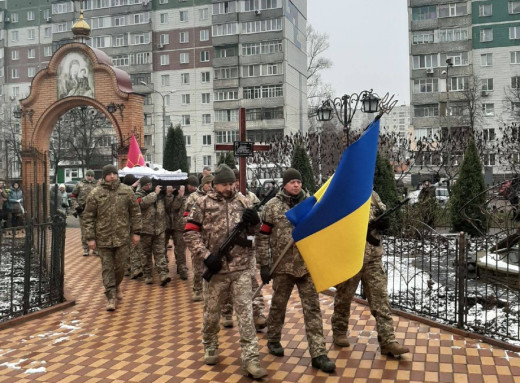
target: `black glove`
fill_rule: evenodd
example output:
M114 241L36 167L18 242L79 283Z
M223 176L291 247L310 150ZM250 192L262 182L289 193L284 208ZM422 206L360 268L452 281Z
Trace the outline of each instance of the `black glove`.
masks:
M381 242L378 238L377 238L369 231L368 233L367 231L367 235L366 239L368 243L375 247L376 247L380 246Z
M174 197L178 195L179 193L178 189L174 188L176 189L173 189L172 194Z
M82 215L80 214L84 211L84 207L80 206L77 206L75 209L78 215Z
M383 232L388 229L390 228L390 224L391 224L389 215L387 215L387 216L379 220L375 223L374 228L378 230L379 232Z
M269 266L265 265L263 266L261 266L260 271L261 281L262 279L263 284L269 284L271 279L270 269Z
M218 254L211 253L208 257L204 259L204 263L208 269L209 270L214 274L218 273L221 270L222 266L222 259L218 258Z
M242 221L253 226L258 224L259 222L260 224L260 218L258 214L255 209L250 208L248 208L244 210L242 217Z

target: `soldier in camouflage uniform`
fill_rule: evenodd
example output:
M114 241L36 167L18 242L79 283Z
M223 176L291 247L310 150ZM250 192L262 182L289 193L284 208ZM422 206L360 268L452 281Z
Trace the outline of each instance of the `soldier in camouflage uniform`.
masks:
M303 259L295 244L285 254L273 274L273 295L267 325L268 348L270 353L276 356L284 356L284 350L280 342L288 301L295 284L297 286L302 305L307 338L313 367L318 368L325 372L333 372L336 366L327 356L323 331L323 325L318 294ZM266 204L261 213L262 227L256 241L256 247L261 266L261 273L262 281L266 284L271 280L270 268L276 258L281 255L282 251L291 240L293 227L284 214L306 198L306 194L302 190L302 178L300 173L291 167L283 173L283 188L277 195Z
M346 336L350 314L351 303L358 285L361 280L372 314L376 320L376 326L378 334L378 340L382 354L397 356L409 352L408 348L400 345L395 339L392 317L387 291L387 277L382 265L383 248L380 242L381 237L377 230L383 230L388 227L389 221L383 219L377 228L370 233L374 240L366 243L363 265L361 271L354 277L336 286L334 305L334 312L331 319L334 343L339 346L346 347L350 345ZM371 199L370 220L372 220L385 211L386 207L382 202L378 194L373 190ZM378 241L379 245L375 246Z
M85 179L76 184L71 195L72 203L72 208L77 212L73 215L78 216L81 230L81 236L84 253L83 252L84 257L89 255L89 251L87 243L85 236L85 227L82 214L85 208L86 201L89 194L94 189L96 185L96 181L94 178L94 171L90 169L86 171Z
M160 275L160 282L161 286L165 286L171 279L168 274L168 267L165 256L165 249L166 207L171 205L173 202L172 190L167 190L165 194L161 194L161 188L163 187L158 184L152 192L152 181L150 177L146 176L140 178L140 188L136 193L137 201L141 209L142 219L143 223L141 233L141 246L143 270L145 277L145 284L153 284L152 271L152 255L157 269Z
M248 200L234 192L235 175L228 166L223 164L216 169L214 176L214 189L196 201L190 212L185 229L184 237L193 256L202 258L208 270L214 274L209 282L204 282L203 330L203 342L205 350L204 360L207 365L215 365L218 360L218 342L219 322L223 292L230 290L238 319L242 357L243 369L255 378L260 378L267 375L267 371L260 367L259 360L258 342L252 316L250 264L254 256L250 242L246 238L247 233L243 233L230 252L221 258L218 255L219 247L239 221L244 221L249 226L249 233L254 232L260 221L258 215Z
M266 327L266 318L264 314L265 305L261 289L253 298L253 315L255 327L258 331ZM222 308L222 325L225 327L233 327L233 319L232 321L233 308L230 295L228 293L224 300ZM251 280L253 293L258 289L259 285L257 279L257 263L256 250L255 252L255 256L251 263ZM250 191L246 189L246 198L250 201L253 206L260 203L260 201L256 195ZM240 173L237 169L233 169L236 178L235 189L241 196L240 187Z
M133 192L131 188L121 183L118 178L117 169L114 165L106 165L103 169L103 178L100 184L89 194L83 214L83 219L85 227L85 235L89 248L93 250L97 249L102 265L102 277L107 299L106 311L112 311L116 309L116 298L121 301L122 293L119 287L124 275L124 261L129 251L130 237L132 241L132 245L136 246L139 242L139 234L141 230L141 214Z
M191 193L186 200L184 216L184 225L186 224L187 218L192 207L195 205L196 201L206 195L212 188L213 175L209 174L202 177L201 183L195 192ZM193 274L193 292L192 301L202 301L203 279L202 277L204 269L202 258L196 257L192 254L191 255Z
M130 246L130 251L128 256L126 260L125 272L125 276L130 275L132 279L136 279L143 276L141 258L140 243L136 246ZM126 174L123 179L123 184L131 187L134 194L139 184L139 180L135 176L131 174Z

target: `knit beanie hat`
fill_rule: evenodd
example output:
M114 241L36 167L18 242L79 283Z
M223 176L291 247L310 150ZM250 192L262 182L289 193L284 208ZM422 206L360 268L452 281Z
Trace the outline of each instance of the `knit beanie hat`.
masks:
M214 176L210 174L209 174L205 176L204 176L201 181L201 185L205 185L205 184L213 181L214 180Z
M199 185L197 177L194 175L190 175L187 180L187 184L190 185L194 187L198 187Z
M111 164L107 164L109 165L105 165L102 170L102 175L103 179L109 174L113 173L118 174L118 170L117 170L116 166L115 166Z
M128 174L124 176L123 181L124 184L130 186L134 184L137 179L133 174Z
M213 183L216 184L230 183L234 183L236 180L235 174L231 168L225 164L220 164L214 172L214 176Z
M302 177L300 172L297 170L293 168L288 168L283 174L283 186L284 186L289 182L295 179L302 181Z
M152 179L148 176L144 176L140 178L139 182L141 186L141 187L147 184L152 182Z
M91 169L90 169L86 171L86 176L95 176L94 171Z

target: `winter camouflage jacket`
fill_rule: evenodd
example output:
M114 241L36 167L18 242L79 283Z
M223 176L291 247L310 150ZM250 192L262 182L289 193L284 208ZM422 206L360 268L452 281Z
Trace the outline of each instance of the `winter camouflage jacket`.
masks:
M286 217L285 213L302 201L308 197L303 191L296 197L291 197L282 190L265 205L261 213L262 225L260 232L256 239L256 251L261 266L271 266L280 255L286 246L292 239L292 231L294 227ZM296 245L293 245L287 252L274 272L274 274L289 274L295 277L301 277L309 273Z
M95 240L98 247L118 247L126 245L130 242L130 235L141 231L141 213L132 189L128 186L121 184L118 180L111 184L102 180L100 184L92 190L87 199L85 211L82 216L85 229L85 237L87 241Z
M202 185L200 185L195 192L193 192L187 196L184 207L183 218L184 224L186 224L187 220L188 217L192 208L195 204L197 200L201 198L207 194L202 188Z
M378 216L382 214L386 209L385 204L381 200L378 194L374 190L372 193L370 210L369 221L374 219ZM383 251L382 243L378 246L374 246L366 242L364 262L366 265L367 261L381 259ZM372 235L377 239L381 240L381 234L374 230L373 229Z
M71 195L72 203L72 208L81 207L85 207L86 202L87 198L90 193L96 186L97 180L89 181L85 179L75 185L74 189Z
M185 228L184 237L186 243L192 254L197 257L206 258L211 253L216 253L223 242L241 219L243 212L246 208L252 207L251 203L241 195L235 193L231 198L226 199L220 194L213 190L197 200L192 208ZM235 244L228 257L223 257L223 267L219 273L226 273L239 270L245 270L249 268L254 255L252 247L243 246L240 244ZM249 229L249 233L243 233L240 239L244 245L247 241L246 236L250 235L256 231L258 227Z
M142 220L141 234L158 235L166 231L167 221L166 208L170 209L173 202L173 196L162 195L158 196L154 191L148 192L140 188L135 194L136 198L141 210Z

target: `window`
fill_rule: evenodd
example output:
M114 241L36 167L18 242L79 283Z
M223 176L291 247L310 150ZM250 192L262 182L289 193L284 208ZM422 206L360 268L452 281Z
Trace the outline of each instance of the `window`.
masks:
M189 73L181 73L181 84L186 85L187 85L191 82L190 81Z
M492 53L488 53L484 54L481 54L481 66L492 66L493 64Z
M170 94L166 94L164 97L164 101L165 105L170 105ZM149 104L144 103L146 104L144 105L151 105L151 99ZM149 94L148 96L150 96Z
M494 104L492 103L483 103L482 106L483 115L487 117L488 116L494 116Z
M508 4L508 10L509 14L513 14L520 13L520 1L509 1Z
M147 44L150 43L150 34L148 33L140 33L138 34L132 34L131 37L132 44L135 45Z
M19 60L19 51L17 50L13 50L12 53L12 60Z
M126 20L125 16L116 16L113 18L112 25L113 26L125 26L126 24Z
M183 64L189 63L189 53L180 53L180 63Z
M245 34L265 32L274 31L278 31L282 30L282 18L274 18L272 19L268 19L253 21L243 22L241 25L241 33Z
M36 55L35 54L36 49L34 48L29 48L27 52L27 56L29 60L30 59L35 58Z
M168 22L168 14L166 13L161 13L160 16L160 24L167 24Z
M50 18L51 16L51 9L49 8L43 10L43 18L46 19Z
M179 33L179 42L182 43L188 43L189 41L189 32L185 31Z
M169 65L169 55L167 54L163 55L160 55L160 65Z
M413 56L413 69L432 68L437 67L439 66L438 59L438 55L436 54L429 54L425 55L421 55Z
M200 31L200 41L208 41L209 39L209 30L205 29L201 30Z
M414 117L434 117L439 116L439 111L438 104L430 104L426 105L418 105L414 106Z
M424 127L422 128L415 128L414 131L414 135L416 140L422 140L426 138L434 139L435 138L439 136L439 133L440 129L438 128Z
M52 56L52 47L50 46L45 46L43 50L43 53L44 57L48 57Z
M182 93L181 98L182 101L180 102L184 105L186 105L190 104L190 94L183 94Z
M462 91L468 88L468 77L451 77L449 80L449 91Z
M489 28L485 29L481 29L480 32L480 42L489 42L493 40L493 29Z
M488 166L494 166L496 163L496 155L493 153L485 153L483 156L483 165Z
M203 114L202 116L202 120L203 124L211 124L211 114Z
M203 135L203 145L211 145L211 135Z
M510 52L510 63L513 64L520 64L520 51L514 51Z
M263 86L243 87L243 98L246 99L273 98L276 97L283 97L283 85L266 85L268 86Z
M215 78L216 80L233 78L237 78L238 76L238 68L236 67L224 67L215 70Z
M467 14L467 8L466 3L452 3L448 4L443 4L439 5L439 12L438 17L440 18L447 17L451 17L462 16Z
M127 55L117 55L112 57L112 64L115 66L129 66L129 56ZM135 85L139 85L139 82L135 83L132 81L134 84Z
M481 80L482 88L481 90L484 91L493 91L493 78L486 78Z
M169 86L170 84L170 76L168 75L161 75L161 85L164 86Z
M483 4L479 5L479 16L482 17L492 16L492 4Z
M246 56L253 55L267 54L274 53L282 51L282 44L281 40L274 40L270 41L251 43L246 43L242 44L242 55Z
M237 29L238 23L236 22L229 22L231 23L221 24L217 24L212 26L212 34L214 37L217 36L221 36L237 34Z
M219 131L215 132L216 136L216 143L231 143L239 140L239 133L236 129L235 131Z
M35 30L33 29L28 29L28 40L34 40L35 38Z
M182 125L190 125L190 115L182 115Z
M168 4L168 0L159 0L159 4L163 5L164 4Z
M511 88L516 89L520 89L520 76L516 76L511 78Z
M468 29L466 28L456 27L457 28L440 29L439 32L439 42L443 42L462 41L468 40Z
M215 121L218 122L234 122L238 121L238 110L234 109L226 109L222 110L215 110ZM217 138L217 143L226 142L228 141L218 141L218 135Z
M160 37L160 43L161 45L165 45L169 44L169 34L161 34Z
M120 47L128 45L126 41L126 35L117 35L113 36L113 46L116 47Z
M19 32L17 31L11 31L11 41L14 42L18 42L19 38Z
M487 129L483 129L483 139L486 141L491 141L495 140L495 130L494 128L491 128Z
M453 53L441 54L441 58L440 63L445 63L447 59L451 59L452 61L453 66L462 66L467 65L469 64L468 57L468 52L459 52L457 53Z
M234 57L238 55L236 46L232 46L230 47L215 47L215 57L217 58Z
M422 32L417 32L413 33L412 38L412 44L418 44L433 43L434 41L434 32L432 31L420 31Z
M438 92L438 79L431 78L428 78L424 79L420 79L414 80L414 85L413 92L416 93L427 93Z
M238 100L238 90L224 89L220 89L214 92L214 101L223 101L234 100Z
M180 22L187 22L188 20L188 11L184 10L180 11L179 14Z
M31 11L27 11L27 21L33 21L35 19L35 15L34 11L30 10Z
M199 20L207 20L209 17L209 8L201 8L203 9L199 9Z
M509 27L509 39L513 40L516 39L520 39L520 26L515 26L513 27Z
M435 19L437 18L437 10L436 6L423 6L421 7L413 7L412 10L412 21L424 20Z
M210 102L210 93L202 93L201 96L201 100L202 104L209 104Z
M209 83L210 81L210 73L209 71L207 72L201 72L201 82L204 83Z
M11 13L10 18L12 23L18 23L19 21L19 17L18 13Z
M212 156L210 155L207 155L203 156L203 165L206 166L211 166L212 164Z
M213 4L213 13L214 15L231 13L235 11L235 7L234 6L235 2L229 1L225 1Z
M11 77L12 79L16 79L19 78L19 70L15 68L11 70Z
M191 144L191 137L190 135L186 135L184 136L185 140L185 144L186 146L190 146Z
M46 38L50 38L52 35L52 28L50 27L45 27L44 30L44 37Z
M210 56L209 51L201 51L200 54L200 62L209 62L210 60Z

